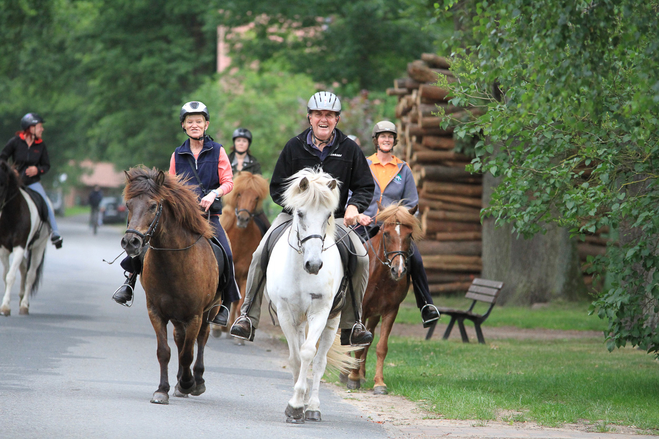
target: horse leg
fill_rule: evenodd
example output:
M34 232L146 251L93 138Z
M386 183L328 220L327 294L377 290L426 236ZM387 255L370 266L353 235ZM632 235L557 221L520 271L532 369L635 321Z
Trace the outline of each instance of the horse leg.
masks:
M32 285L34 281L28 282L29 275L32 270L27 268L28 264L26 259L24 258L19 266L19 271L21 279L19 291L19 315L29 315L29 290L28 285Z
M301 365L300 356L300 328L293 323L289 310L278 306L277 311L281 329L286 338L289 349L289 360L294 382L294 399L297 394L297 383L302 379L306 381L306 376L300 376ZM300 402L296 405L291 405L290 400L285 412L287 418L286 423L304 423L304 409L302 399L298 396Z
M187 395L193 392L195 388L195 379L190 368L194 359L194 345L200 330L202 317L203 316L197 315L186 324L177 323L175 327L178 335L177 345L179 349L179 361L178 382L176 386L176 391L182 394Z
M359 389L365 382L365 368L367 355L370 345L355 352L355 357L359 363L359 367L352 370L348 377L347 384L347 388L353 390ZM369 331L373 333L380 319L380 316L376 316L368 318L366 326Z
M171 355L171 351L167 342L167 322L149 310L149 316L157 338L157 356L160 366L160 383L158 388L154 393L151 402L158 404L169 404L169 398L168 393L170 389L168 378L168 365Z
M318 345L318 349L313 361L313 372L312 389L305 413L305 420L312 421L321 421L321 415L319 393L321 379L325 372L327 364L327 355L333 344L339 323L340 317L336 317L328 321L326 326L322 332Z
M10 304L10 293L16 278L16 274L23 259L25 251L23 248L17 247L13 253L14 257L10 265L9 260L9 253L3 249L2 256L3 262L5 265L5 273L4 277L5 281L5 292L0 310L0 314L6 316L10 316L11 311Z
M377 362L376 360L376 372L374 378L374 393L386 395L388 392L384 379L383 374L384 361L388 352L388 338L391 332L398 310L396 309L395 311L383 316L380 331L380 337L376 349Z
M206 389L205 382L203 375L205 370L204 361L204 356L205 348L210 332L210 326L207 321L207 317L205 314L202 318L202 322L197 339L197 357L193 368L193 372L195 383L195 389L190 393L194 396L198 396L204 393Z
M24 315L29 314L29 298L36 282L38 282L37 277L43 261L47 244L46 240L34 246L30 252L29 270L27 261L24 260L23 264L21 264L21 277L22 275L21 290L22 294L20 301L19 314Z

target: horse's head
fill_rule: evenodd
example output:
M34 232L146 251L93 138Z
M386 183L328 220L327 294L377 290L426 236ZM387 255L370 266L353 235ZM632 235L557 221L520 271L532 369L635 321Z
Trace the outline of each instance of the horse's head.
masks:
M319 170L305 169L292 176L283 197L285 207L293 212L293 221L289 243L303 255L303 267L309 274L318 274L323 265L322 258L325 240L328 234L333 237L335 227L333 213L338 206L339 198L338 182L331 175Z
M413 251L413 241L420 238L422 232L419 222L413 215L416 211L416 205L413 209L409 210L400 204L392 205L384 208L378 203L380 211L376 218L377 222L382 224L380 229L381 241L379 253L379 257L384 264L390 269L390 274L393 280L398 281L402 279L407 273L408 267L408 263Z
M236 221L237 228L246 228L250 221L262 208L263 201L269 194L268 181L259 175L246 172L241 172L234 178L234 186L232 191L226 195L224 200L227 205L235 209Z
M20 181L14 169L4 160L0 160L0 211L2 209L12 196L12 194L17 193L17 191L20 186Z

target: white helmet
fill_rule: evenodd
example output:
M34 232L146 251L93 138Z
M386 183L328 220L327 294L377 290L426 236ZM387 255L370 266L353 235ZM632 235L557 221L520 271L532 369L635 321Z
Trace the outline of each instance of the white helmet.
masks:
M195 114L199 114L203 115L207 122L211 119L207 108L202 102L198 101L190 101L183 105L180 111L180 122L182 123L187 115Z
M334 94L330 92L325 91L321 91L316 93L309 99L307 107L308 113L314 110L327 110L335 112L340 115L342 107L339 98Z

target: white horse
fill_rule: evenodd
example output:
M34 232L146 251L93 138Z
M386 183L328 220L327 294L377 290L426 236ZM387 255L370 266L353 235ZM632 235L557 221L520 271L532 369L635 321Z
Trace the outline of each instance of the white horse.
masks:
M3 279L5 283L5 290L0 311L0 315L9 316L11 312L10 303L10 294L19 270L21 275L21 283L19 295L19 314L25 315L29 314L29 296L35 293L39 285L43 267L44 255L51 231L49 224L40 219L36 206L31 197L21 188L18 178L11 167L4 161L0 161L0 259L3 265Z
M288 423L304 423L305 419L311 421L321 421L319 394L320 381L327 367L327 355L334 342L340 318L340 312L330 315L332 305L343 276L342 262L334 240L335 224L333 214L338 205L339 195L338 183L331 175L319 170L305 169L292 176L283 197L285 207L293 212L292 222L288 230L284 232L272 251L267 271L266 291L275 309L283 332L288 342L294 385L294 393L285 411ZM306 376L313 360L313 385L310 393Z

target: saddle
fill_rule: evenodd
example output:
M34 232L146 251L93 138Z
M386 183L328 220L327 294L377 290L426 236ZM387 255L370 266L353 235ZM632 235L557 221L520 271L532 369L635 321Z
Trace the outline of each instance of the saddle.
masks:
M337 228L337 234L335 234L336 244L338 250L341 258L344 270L344 275L336 295L335 295L330 315L334 315L341 310L342 310L345 304L346 294L348 287L352 290L352 285L351 278L357 267L357 258L356 251L352 242L348 236L337 236L341 229ZM271 253L275 245L293 220L289 220L276 227L268 237L262 253L260 263L263 273L267 273L267 268ZM266 276L264 275L260 282L264 282Z
M28 187L25 187L24 190L28 193L35 204L41 220L43 222L49 223L48 216L48 208L46 200L36 191Z

